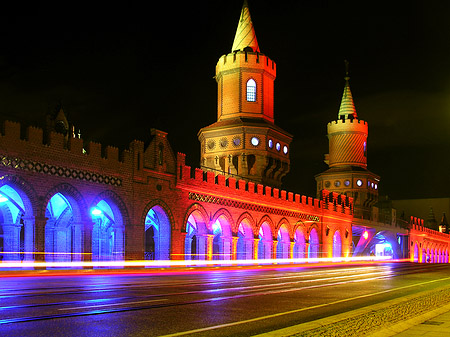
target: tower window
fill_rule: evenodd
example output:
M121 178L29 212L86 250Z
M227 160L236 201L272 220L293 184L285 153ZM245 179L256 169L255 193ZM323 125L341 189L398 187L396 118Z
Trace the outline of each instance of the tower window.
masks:
M251 79L250 78L247 82L247 101L251 102L255 102L256 100L256 84L255 80Z

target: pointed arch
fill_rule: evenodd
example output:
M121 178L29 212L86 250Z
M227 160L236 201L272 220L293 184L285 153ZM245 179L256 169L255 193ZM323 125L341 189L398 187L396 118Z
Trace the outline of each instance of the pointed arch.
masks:
M268 215L264 215L257 224L258 234L260 230L262 225L266 223L269 227L270 229L270 233L273 240L275 237L275 225L273 221Z
M141 218L141 223L144 227L144 235L143 239L144 243L144 259L149 260L170 260L172 230L174 219L172 214L167 204L162 199L155 199L148 203L144 209L144 212Z
M242 214L241 214L236 222L236 226L239 227L240 224L245 220L246 220L248 224L251 228L253 232L253 235L256 236L258 235L258 230L257 225L255 220L250 213L246 212ZM238 230L238 228L233 229L233 233L237 234Z
M71 205L73 210L74 221L80 223L85 220L89 218L89 211L85 200L80 192L73 186L67 183L63 183L53 186L47 193L43 200L43 204L44 204L46 208L50 201L56 194L60 193L66 197Z
M10 175L4 175L0 177L0 188L5 185L11 185L11 187L16 188L16 192L20 195L24 203L26 216L30 217L38 215L43 215L44 212L37 196L36 192L30 183L29 183L20 176Z
M332 256L335 258L342 257L342 236L339 230L340 229L336 229L333 235L333 245Z
M210 228L208 228L211 232L212 230L212 225L217 222L215 221L221 221L218 219L223 218L227 222L229 230L229 234L228 235L228 231L224 234L231 237L232 233L232 232L236 232L236 224L235 224L230 212L226 209L225 208L221 208L215 213L210 223Z
M200 204L196 203L189 207L185 214L184 223L184 231L186 232L185 243L185 260L205 260L207 255L207 240L208 228L210 228L208 215L205 209Z
M126 226L129 222L129 218L127 208L124 202L115 192L109 190L101 193L96 196L91 204L90 210L93 222L92 237L92 261L120 261L124 259L125 245L125 230ZM92 212L97 208L97 213Z

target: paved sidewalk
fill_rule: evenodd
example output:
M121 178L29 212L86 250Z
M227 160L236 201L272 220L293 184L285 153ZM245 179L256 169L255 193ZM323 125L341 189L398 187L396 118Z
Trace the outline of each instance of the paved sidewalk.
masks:
M386 336L409 337L423 336L428 337L435 337L450 336L450 304L449 304L413 319L377 332L377 333L370 336L377 337Z
M450 285L436 289L402 297L340 314L259 335L259 337L279 337L283 336L296 337L313 337L317 336L326 337L333 337L340 336L351 337L367 336L376 337L399 336L450 336Z

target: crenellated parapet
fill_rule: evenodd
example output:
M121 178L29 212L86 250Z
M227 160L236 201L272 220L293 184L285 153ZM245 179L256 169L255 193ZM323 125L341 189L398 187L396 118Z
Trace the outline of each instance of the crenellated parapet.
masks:
M207 202L221 203L225 205L253 210L257 207L259 211L271 213L273 212L282 214L285 216L298 216L303 212L307 212L309 218L304 220L320 221L318 214L323 214L324 210L348 215L352 214L353 202L352 198L338 197L333 202L333 207L324 207L321 200L263 185L217 174L197 168L193 169L189 166L185 165L185 155L178 152L177 159L177 186L182 189L189 191L189 197L193 200Z
M450 242L450 234L440 232L424 226L424 221L423 219L411 216L409 226L410 231L417 231L427 235L428 238L432 239L436 239L438 238L447 240L449 244Z
M332 121L327 124L328 135L329 134L343 132L349 132L360 133L368 135L368 124L366 121L359 119L341 119L339 120Z
M270 75L275 79L276 75L276 63L267 56L261 53L256 52L244 51L237 51L221 56L216 66L216 74L219 76L226 74L228 72L232 72L239 68L244 68L251 67L253 71L265 72Z
M21 124L10 121L4 121L0 133L0 154L2 158L2 166L63 177L105 183L120 186L122 179L117 176L129 169L133 162L130 150L126 150L119 153L119 148L112 146L102 147L102 143L90 142L84 147L82 138L68 138L67 141L62 133L50 132L45 140L43 129L32 126L27 127L23 135L21 131ZM102 172L105 174L98 174L94 172Z

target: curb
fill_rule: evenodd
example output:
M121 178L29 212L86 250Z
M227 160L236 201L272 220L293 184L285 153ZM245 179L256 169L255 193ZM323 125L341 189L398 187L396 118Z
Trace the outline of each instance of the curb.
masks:
M256 337L284 337L293 336L340 322L340 321L361 315L367 314L412 300L420 297L429 295L442 290L450 289L449 285L430 290L422 291L414 294L368 306L358 309L312 321L281 329L253 336ZM390 327L383 328L372 333L369 332L367 335L373 337L380 337L393 336L440 314L450 311L450 303L433 310L425 313L421 315L405 321L388 326Z

